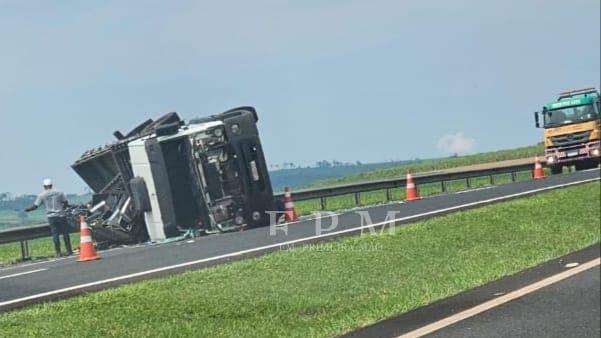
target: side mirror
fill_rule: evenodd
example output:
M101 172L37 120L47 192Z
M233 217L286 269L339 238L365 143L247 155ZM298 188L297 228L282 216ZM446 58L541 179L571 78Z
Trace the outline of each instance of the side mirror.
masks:
M540 112L534 112L535 124L536 128L540 128L539 113Z

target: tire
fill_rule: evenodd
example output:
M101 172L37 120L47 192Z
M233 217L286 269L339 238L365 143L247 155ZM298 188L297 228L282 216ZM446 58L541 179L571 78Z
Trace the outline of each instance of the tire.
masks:
M131 189L132 195L133 206L137 214L142 214L143 212L147 212L151 211L151 206L147 188L144 179L140 177L135 177L130 180L129 184Z
M596 168L599 164L599 161L600 160L592 158L594 159L588 159L580 161L575 164L576 170L583 170Z
M551 173L554 175L561 174L563 171L563 166L560 165L550 166Z

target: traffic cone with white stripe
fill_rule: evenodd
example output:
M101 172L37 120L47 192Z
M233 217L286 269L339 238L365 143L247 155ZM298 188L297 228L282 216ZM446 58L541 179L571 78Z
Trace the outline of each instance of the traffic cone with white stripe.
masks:
M420 198L418 195L417 189L414 181L410 173L407 173L406 178L406 201L410 201L419 200Z
M285 187L284 194L284 210L285 222L290 222L297 221L298 219L298 215L295 209L290 190L288 187Z
M541 164L538 158L538 156L535 156L535 163L533 173L533 179L541 179L545 177L545 175Z
M84 216L80 216L80 229L81 233L80 238L80 245L79 250L80 256L78 261L88 261L95 260L101 258L97 254L92 241L92 236L91 231L87 224L87 222Z

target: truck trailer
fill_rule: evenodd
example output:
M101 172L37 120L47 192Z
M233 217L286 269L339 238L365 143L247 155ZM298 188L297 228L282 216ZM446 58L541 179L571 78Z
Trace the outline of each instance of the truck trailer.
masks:
M537 128L544 127L544 138L545 156L547 165L554 174L561 173L563 166L575 165L577 170L598 167L601 153L601 111L600 94L594 87L560 93L557 101L545 104L541 113L535 112L535 124ZM540 120L542 112L542 125Z
M113 135L117 138L113 143L87 151L71 166L93 191L92 200L88 208L88 222L98 243L124 244L148 241L159 242L188 235L195 235L238 230L269 225L268 211L273 211L275 205L272 188L257 127L258 117L254 107L239 107L216 115L184 121L175 113L169 113L155 120L149 119L126 134L116 131Z

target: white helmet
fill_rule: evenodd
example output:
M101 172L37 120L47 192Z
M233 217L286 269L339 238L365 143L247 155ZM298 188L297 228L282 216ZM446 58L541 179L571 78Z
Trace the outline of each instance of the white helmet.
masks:
M43 185L46 186L52 186L52 182L51 179L47 178L43 180Z

